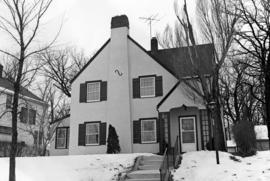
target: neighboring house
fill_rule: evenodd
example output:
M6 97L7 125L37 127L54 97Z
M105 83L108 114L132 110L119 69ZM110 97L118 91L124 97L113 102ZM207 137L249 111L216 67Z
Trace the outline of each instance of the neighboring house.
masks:
M178 142L181 152L185 152L206 149L206 145L209 140L209 126L204 104L179 78L194 81L187 47L159 50L157 41L154 37L151 41L151 51L147 51L129 35L129 24L128 19L125 15L113 17L111 23L111 37L72 80L72 90L70 124L69 155L83 154L106 153L106 144L109 124L115 127L119 140L122 153L142 152L163 153L165 146L174 147L178 135L180 141ZM213 47L210 43L203 45L198 45L198 51L204 62L198 62L205 75L210 73L212 67Z
M37 96L25 88L21 86L21 92L19 96L18 119L18 143L22 143L28 146L32 146L36 144L42 144L42 134L41 129L43 130L40 123L46 121L44 115L45 111L47 107L46 103L44 102ZM3 71L3 67L0 63L0 118L1 116L0 123L0 141L1 145L7 143L7 144L11 142L12 126L12 117L11 113L12 109L12 101L14 92L13 91L13 83L9 80L2 76Z
M49 155L55 156L60 155L68 155L69 153L69 138L70 120L70 116L69 114L65 116L64 116L61 118L57 119L51 123L51 130L52 138L50 144L49 151Z

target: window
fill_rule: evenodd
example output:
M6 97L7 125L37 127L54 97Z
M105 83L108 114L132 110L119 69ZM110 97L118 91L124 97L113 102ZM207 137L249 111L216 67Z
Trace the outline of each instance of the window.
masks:
M88 145L98 145L99 143L99 137L100 123L86 123L85 132L85 144Z
M21 108L20 119L22 123L27 123L33 125L35 125L36 115L36 110L31 109L23 107Z
M67 148L67 145L68 141L67 143L68 128L66 127L58 127L56 130L56 142L55 140L56 145L56 149L63 149Z
M6 103L6 107L7 109L12 108L12 95L7 94Z
M11 135L12 133L12 128L11 127L1 126L0 127L0 134L4 134Z
M140 96L143 97L155 97L155 77L142 77L144 78L140 78Z
M92 83L87 83L87 102L100 101L100 82L90 82Z
M151 119L149 120L141 120L141 142L144 143L152 143L157 141L156 138L156 121L155 119Z

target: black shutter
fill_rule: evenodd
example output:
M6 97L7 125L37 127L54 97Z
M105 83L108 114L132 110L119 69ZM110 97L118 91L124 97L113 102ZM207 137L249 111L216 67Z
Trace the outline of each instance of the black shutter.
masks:
M106 126L106 122L102 123L100 123L100 145L105 145L106 143L106 129L107 131Z
M57 149L57 144L58 130L60 128L56 128L55 137L55 149Z
M100 97L100 101L106 101L107 99L107 81L103 81L102 83L101 81L101 90Z
M29 124L34 125L35 125L36 117L36 110L30 109L29 112Z
M139 78L135 78L134 80L133 78L133 98L140 98L140 79Z
M69 134L70 130L71 129L67 128L67 130L66 134L67 132L66 137L66 148L69 148Z
M155 81L156 85L156 97L159 96L163 96L163 83L162 76L157 76Z
M27 108L23 107L21 109L20 116L20 120L22 123L26 123L27 121L28 113Z
M85 144L85 124L79 124L78 137L78 145L80 146L84 146Z
M161 135L159 134L161 134L160 125L160 120L158 119L156 119L156 130L157 142L160 142Z
M80 103L85 102L86 102L86 90L87 92L86 88L86 84L84 83L82 84L80 84L80 94L79 98L80 96L79 101Z
M133 143L141 143L141 121L139 120L135 121L133 121Z

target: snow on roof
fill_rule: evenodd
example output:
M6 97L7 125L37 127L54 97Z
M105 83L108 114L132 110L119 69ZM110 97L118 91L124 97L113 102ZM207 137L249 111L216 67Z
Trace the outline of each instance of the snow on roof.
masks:
M267 126L265 125L256 125L254 128L256 135L256 139L268 139L268 133Z

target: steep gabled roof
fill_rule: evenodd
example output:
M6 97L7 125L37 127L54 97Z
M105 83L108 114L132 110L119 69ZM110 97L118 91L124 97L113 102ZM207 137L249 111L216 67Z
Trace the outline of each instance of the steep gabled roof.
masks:
M160 49L162 50L153 51L149 51L158 61L177 77L187 77L194 76L197 74L193 72L193 70L189 54L189 47L179 47L181 48ZM213 67L214 49L213 44L203 44L201 45L197 45L196 48L200 57L201 57L201 62L198 62L198 67L200 67L200 70L202 74L211 74Z
M148 55L170 73L177 78L182 77L187 77L196 75L192 72L192 67L189 54L189 48L187 47L174 48L166 49L161 49L154 52L148 51L144 49L141 45L128 35L128 39L132 41L134 43ZM201 58L202 62L199 62L199 67L200 67L203 74L211 74L211 73L213 69L213 64L212 64L214 56L213 51L214 49L213 44L203 44L201 45L197 45L197 47L198 53ZM110 39L108 39L103 45L96 53L86 64L74 77L70 82L73 83L76 79L84 70L97 56L106 46L110 41Z
M11 90L9 91L14 91L13 82L9 80L6 78L4 78L0 77L0 87L4 89ZM40 101L44 102L40 99L40 98L30 91L24 87L21 87L20 94L26 97L27 97Z

